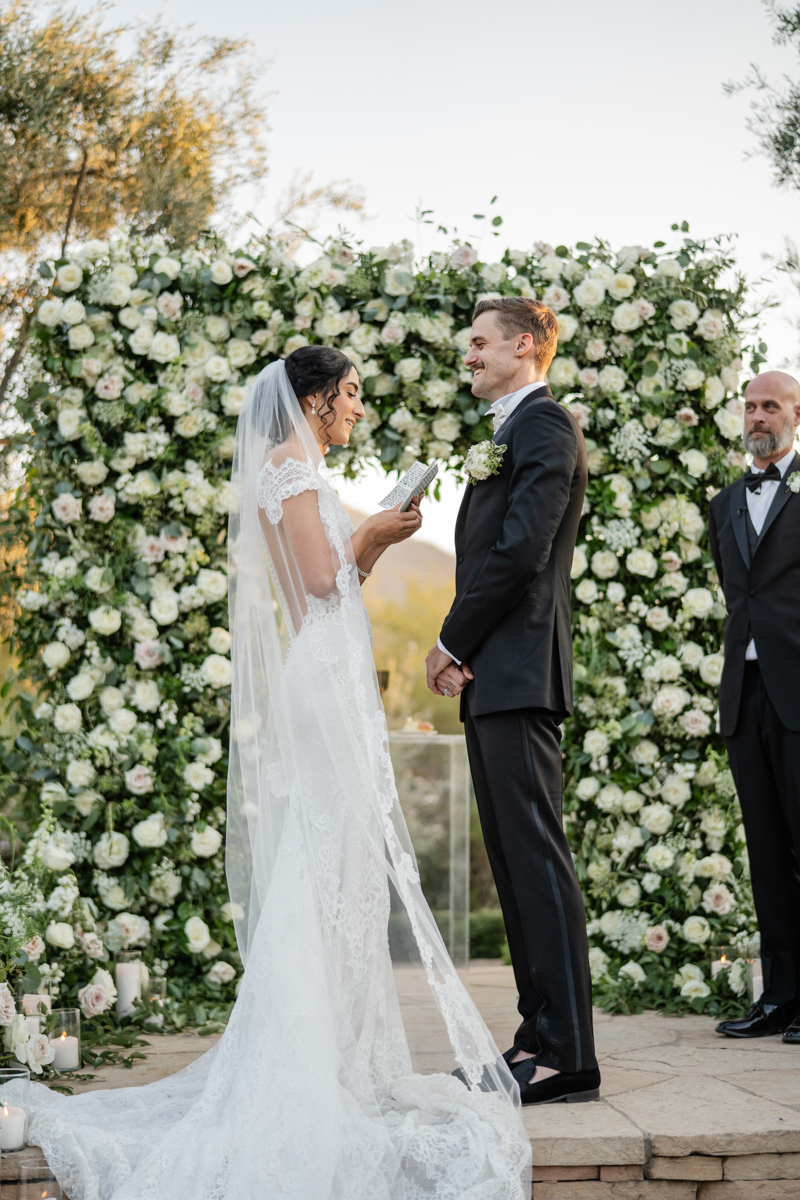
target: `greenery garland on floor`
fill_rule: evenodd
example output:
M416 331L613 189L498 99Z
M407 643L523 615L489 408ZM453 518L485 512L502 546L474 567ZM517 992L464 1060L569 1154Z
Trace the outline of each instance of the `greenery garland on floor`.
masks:
M367 415L331 465L353 476L368 458L396 471L419 457L444 459L457 474L470 447L492 435L485 404L472 398L463 362L473 304L484 294L537 296L559 313L560 341L548 382L586 431L591 477L575 565L576 714L567 726L565 812L586 897L598 1000L609 1008L725 1011L745 990L741 963L710 981L711 944L731 944L754 928L735 792L715 727L723 611L706 542L707 497L740 473L740 377L746 292L725 242L698 243L685 235L675 248L538 245L485 264L467 243L413 265L409 243L364 250L336 242L302 269L276 240L233 253L217 240L178 253L157 242L93 242L40 269L53 288L38 310L20 412L32 429L17 442L27 477L11 502L2 536L27 554L24 582L15 592L14 652L21 660L16 739L3 757L3 790L29 834L27 861L43 871L37 918L4 961L9 972L28 963L67 1000L101 1016L113 1002L103 964L117 950L139 948L151 969L167 971L180 1019L216 1027L230 1008L240 971L224 878L226 745L230 676L225 539L233 433L249 379L271 360L311 341L342 347L362 375Z

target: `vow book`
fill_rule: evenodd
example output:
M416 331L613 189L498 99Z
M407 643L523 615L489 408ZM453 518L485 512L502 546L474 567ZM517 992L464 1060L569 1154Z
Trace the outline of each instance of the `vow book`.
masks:
M438 473L438 463L427 465L416 460L387 496L379 502L379 506L385 509L390 509L400 505L400 511L407 511L413 499L423 493Z

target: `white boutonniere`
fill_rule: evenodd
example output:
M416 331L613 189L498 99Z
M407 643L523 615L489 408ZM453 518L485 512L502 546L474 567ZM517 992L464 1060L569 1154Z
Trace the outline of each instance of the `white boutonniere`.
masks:
M800 472L795 470L789 477L787 481L787 489L795 494L800 493Z
M474 486L478 481L487 479L491 475L499 474L502 464L503 456L507 448L507 445L496 445L493 441L487 440L472 446L463 462L465 470Z

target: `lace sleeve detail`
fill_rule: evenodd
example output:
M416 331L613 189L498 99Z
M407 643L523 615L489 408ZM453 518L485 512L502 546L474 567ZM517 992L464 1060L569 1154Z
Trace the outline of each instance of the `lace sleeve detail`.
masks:
M277 466L270 462L265 463L259 475L256 492L258 506L264 510L271 524L277 525L283 517L283 501L308 490L320 490L321 482L318 474L309 463L289 456Z

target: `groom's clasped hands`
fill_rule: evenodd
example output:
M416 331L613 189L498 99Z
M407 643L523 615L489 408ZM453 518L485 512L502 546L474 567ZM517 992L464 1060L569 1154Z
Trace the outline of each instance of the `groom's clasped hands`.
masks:
M470 667L463 662L459 665L436 645L428 653L426 661L427 685L434 694L450 697L457 697L474 677Z

